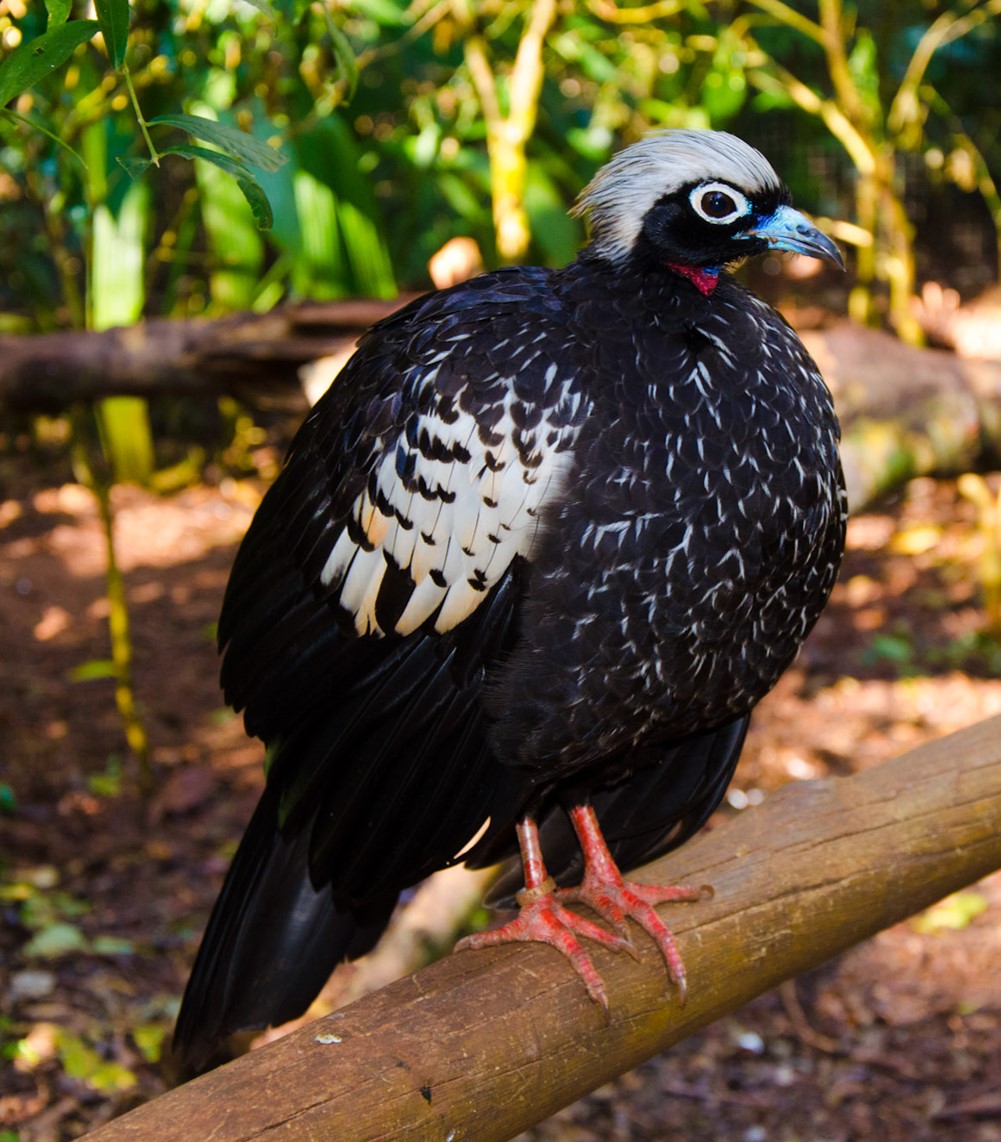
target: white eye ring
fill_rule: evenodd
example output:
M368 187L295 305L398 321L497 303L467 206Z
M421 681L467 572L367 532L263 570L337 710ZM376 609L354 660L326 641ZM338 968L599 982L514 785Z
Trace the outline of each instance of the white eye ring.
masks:
M689 201L693 209L701 219L715 225L727 225L752 213L752 207L747 197L726 183L718 182L702 183L693 189L689 196Z

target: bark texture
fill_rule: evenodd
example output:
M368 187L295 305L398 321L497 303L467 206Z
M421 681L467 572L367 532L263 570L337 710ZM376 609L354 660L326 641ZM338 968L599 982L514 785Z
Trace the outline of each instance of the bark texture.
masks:
M506 1139L755 997L1001 866L1001 717L986 721L852 777L794 784L644 870L639 879L714 885L713 899L660 909L677 936L689 973L689 1001L681 1009L650 941L637 932L638 961L594 948L594 959L608 986L612 1014L607 1024L563 959L550 948L528 945L454 955L125 1115L89 1136L96 1141L211 1138L217 1142L257 1139Z

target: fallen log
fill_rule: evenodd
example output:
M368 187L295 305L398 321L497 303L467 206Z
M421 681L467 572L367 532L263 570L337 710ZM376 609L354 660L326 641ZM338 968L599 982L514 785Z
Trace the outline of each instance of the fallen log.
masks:
M689 1002L682 1009L651 943L637 933L638 960L595 949L594 958L607 983L611 1006L608 1023L554 950L530 945L456 954L118 1118L89 1136L96 1142L206 1138L226 1142L276 1138L499 1140L513 1135L759 995L1001 866L1001 720L998 716L852 777L795 783L643 871L640 879L714 885L714 899L665 908L689 970Z
M947 476L990 467L1001 461L1001 360L967 360L948 351L910 347L886 333L844 323L823 331L802 333L802 339L818 364L834 396L843 431L842 452L850 505L856 512L915 476Z
M404 302L358 300L288 305L262 315L246 313L215 320L154 320L98 333L58 333L28 337L0 336L0 412L59 412L73 403L115 395L201 398L231 395L258 410L280 408L305 414L304 367L321 358L330 360L331 368L318 371L321 388L327 384L365 329ZM908 479L920 475L956 475L1001 461L1001 361L966 360L948 351L912 349L887 334L846 324L802 335L834 393L844 431L843 457L852 509L858 511Z
M359 300L289 305L264 314L242 313L218 319L154 319L98 332L69 331L31 336L0 336L0 412L58 413L76 402L120 395L193 398L232 395L255 407L297 405L306 408L298 371L303 364L322 357L342 355L367 327L393 312L406 298L395 301Z

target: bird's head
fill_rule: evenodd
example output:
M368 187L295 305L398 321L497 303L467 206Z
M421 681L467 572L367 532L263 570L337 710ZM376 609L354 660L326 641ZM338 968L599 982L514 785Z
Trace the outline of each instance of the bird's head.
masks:
M684 274L705 293L710 293L721 267L772 248L824 259L844 269L841 255L834 243L791 205L789 192L762 154L738 138L722 131L668 130L647 136L610 159L581 194L573 212L588 219L592 253L615 263L665 266Z

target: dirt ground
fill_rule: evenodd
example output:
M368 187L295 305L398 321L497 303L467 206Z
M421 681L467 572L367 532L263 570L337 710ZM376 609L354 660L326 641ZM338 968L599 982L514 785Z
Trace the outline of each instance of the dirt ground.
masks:
M128 488L116 492L118 541L134 622L137 690L151 739L158 791L144 806L124 752L109 679L99 676L106 650L102 538L92 497L62 474L40 485L30 458L7 458L0 478L0 1142L44 1142L75 1137L164 1089L158 1061L205 919L261 780L260 751L220 702L211 634L233 552L260 495L259 482L223 480L163 498ZM812 974L764 997L523 1135L537 1141L713 1139L737 1142L928 1139L1001 1140L1001 919L1001 875L919 918L899 925ZM851 521L849 559L832 603L796 666L761 706L725 814L747 811L785 781L856 771L1001 710L1001 644L984 637L976 583L983 536L954 484L917 481L894 503Z

